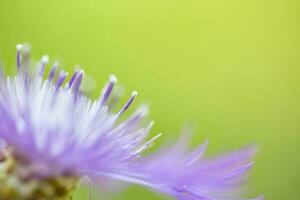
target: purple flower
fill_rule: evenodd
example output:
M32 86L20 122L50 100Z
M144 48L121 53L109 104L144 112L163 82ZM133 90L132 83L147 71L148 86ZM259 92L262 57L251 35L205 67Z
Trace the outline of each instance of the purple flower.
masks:
M100 97L93 101L83 94L80 88L84 74L83 70L77 70L67 82L68 73L58 69L58 64L54 63L48 74L45 73L48 62L48 56L43 56L32 73L28 46L17 45L17 62L18 74L12 78L1 75L0 96L0 138L5 144L2 153L5 158L2 164L8 163L9 157L12 162L5 169L8 176L17 176L19 186L11 185L7 177L3 180L6 190L0 190L0 195L3 194L12 199L25 198L25 193L18 192L18 187L27 187L22 181L25 176L19 177L25 171L26 179L48 184L56 191L51 181L66 177L73 186L82 176L88 176L94 179L109 178L143 185L172 196L178 199L191 200L211 200L240 199L239 190L243 183L247 173L252 164L253 149L245 149L215 158L202 158L206 148L207 141L192 152L188 152L186 139L182 138L175 144L158 152L145 156L140 155L161 135L159 134L149 140L145 140L153 122L143 127L144 116L148 110L144 107L139 108L129 117L123 121L119 119L130 106L138 92L133 92L126 103L117 112L113 112L109 103L113 88L117 79L112 75L104 88ZM37 186L26 195L37 195L40 188ZM9 196L12 187L19 196ZM55 198L47 193L42 197L48 199ZM67 196L72 187L67 187ZM68 184L65 178L63 184Z

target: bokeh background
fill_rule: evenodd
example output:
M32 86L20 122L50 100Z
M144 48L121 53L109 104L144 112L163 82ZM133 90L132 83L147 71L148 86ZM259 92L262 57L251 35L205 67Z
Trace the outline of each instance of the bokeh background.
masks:
M135 0L89 0L85 1L69 0L46 0L40 1L26 0L0 0L0 55L7 71L12 72L15 65L15 47L17 43L30 42L33 48L33 58L37 59L46 53L52 58L60 60L66 70L73 70L75 64L80 64L87 74L91 75L87 83L88 89L94 88L93 96L99 93L109 74L113 73L117 75L119 83L126 86L125 96L135 89L139 91L138 103L145 101L151 103L151 118L157 121L152 133L163 132L165 140L176 137L184 123L188 122L195 126L194 144L200 143L205 137L210 139L209 155L241 147L249 143L256 143L260 147L249 185L250 193L254 195L262 193L270 200L300 200L300 161L299 157L300 145L300 67L300 1L294 0ZM138 199L153 200L166 198L137 186L133 186L120 194L105 194L100 191L100 199L131 200ZM76 199L86 199L86 186L76 191Z

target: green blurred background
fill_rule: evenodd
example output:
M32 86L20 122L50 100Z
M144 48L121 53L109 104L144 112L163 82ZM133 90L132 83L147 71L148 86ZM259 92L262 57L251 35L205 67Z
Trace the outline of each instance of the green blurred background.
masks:
M11 72L15 62L15 47L17 43L30 42L33 48L33 56L36 60L45 53L62 61L65 69L72 70L74 65L79 63L94 79L95 86L93 95L97 95L110 73L116 74L121 84L126 86L125 96L135 89L139 91L138 104L146 100L151 103L151 118L157 121L152 133L163 132L166 139L175 138L186 121L196 126L194 143L200 143L205 137L210 139L209 154L241 147L249 143L257 143L260 148L250 182L250 193L254 195L264 193L267 199L278 200L300 200L300 162L298 153L300 149L300 89L300 57L299 53L300 37L300 1L294 0L144 0L89 0L85 1L67 0L45 0L41 1L23 0L0 0L0 53L7 70ZM99 194L102 199L120 199L124 200L143 199L164 199L164 197L134 185L128 190L120 194ZM77 199L86 199L86 188L76 191Z

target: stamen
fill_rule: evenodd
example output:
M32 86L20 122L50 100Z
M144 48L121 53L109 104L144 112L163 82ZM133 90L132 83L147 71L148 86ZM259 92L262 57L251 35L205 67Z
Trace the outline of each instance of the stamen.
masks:
M68 75L68 73L64 71L61 71L59 74L56 84L56 88L57 90L60 86L61 88L61 86L65 80Z
M153 122L152 120L146 128L144 132L147 133L148 133L153 126L154 125L154 121Z
M25 76L25 80L29 81L28 80L29 71L30 65L30 55L31 49L30 45L27 44L25 45L18 46L19 52L19 56L16 57L20 58L18 60L18 68L19 72L23 74Z
M82 70L78 72L76 77L75 78L73 82L73 90L75 93L79 93L78 92L80 88L81 83L83 78L84 72L83 70Z
M18 71L20 71L21 65L21 50L23 49L23 45L21 44L19 44L16 46L17 50L16 60Z
M41 63L40 74L39 72L40 77L43 77L44 75L45 67L49 61L49 57L46 55L44 55L41 59Z
M109 97L114 86L117 81L117 77L116 79L115 75L111 75L109 79L109 83L108 83L106 88L103 91L100 103L100 105L104 105Z
M158 134L145 143L144 145L137 150L136 150L134 155L138 155L139 154L146 149L156 140L163 134L161 133Z
M138 123L144 118L145 114L145 113L142 112L144 111L138 111L133 115L130 118L123 123L126 124L126 126L136 126L134 125ZM148 126L144 129L143 133L145 134L143 135L148 134L146 133L150 130L154 123L155 122L151 121Z
M127 103L126 103L118 113L117 116L117 118L128 109L131 104L135 98L138 93L136 92L138 91L133 91L131 96Z
M48 81L51 82L53 79L55 75L56 69L58 68L58 64L56 61L53 65L48 77Z
M134 152L133 153L133 154L123 160L123 162L126 162L130 160L140 156L141 153L145 150L157 139L162 135L160 132L159 134L155 136L148 141ZM148 126L147 126L143 132L143 135L146 135L152 127L154 123L155 122L151 121Z
M121 97L122 97L124 92L124 88L119 86L120 87L115 87L115 89L114 93L110 95L111 101L110 99L109 106L109 110L113 110L119 101Z
M69 82L68 88L72 88L71 87L75 80L79 72L79 70L76 70L72 76Z

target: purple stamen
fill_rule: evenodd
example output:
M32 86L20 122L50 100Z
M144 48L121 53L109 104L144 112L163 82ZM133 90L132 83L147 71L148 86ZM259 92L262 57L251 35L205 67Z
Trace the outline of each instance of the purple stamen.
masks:
M61 88L61 86L68 75L68 73L64 71L61 71L59 74L56 84L56 85L57 90L60 86Z
M48 77L48 81L51 82L53 79L55 75L56 69L58 68L58 64L56 61L53 65Z
M17 67L20 72L21 64L21 51L23 47L23 45L19 44L16 46L17 50L17 55L16 57Z
M138 91L134 91L133 93L132 91L132 94L129 100L128 101L122 108L117 115L117 117L118 117L127 110L135 98L138 93L136 92Z
M43 77L44 75L44 73L46 65L49 61L49 57L46 55L44 55L41 60L41 64L40 73L39 72L40 77Z
M101 98L102 98L100 102L101 102L100 105L104 105L107 100L109 97L114 86L117 81L117 78L113 75L111 75L109 79L109 83L108 83L106 88L103 93Z
M68 86L70 89L75 80L79 72L77 69L72 76L69 82L69 86Z
M76 94L78 93L83 77L84 73L82 70L78 72L76 77L75 78L73 82L73 90Z

